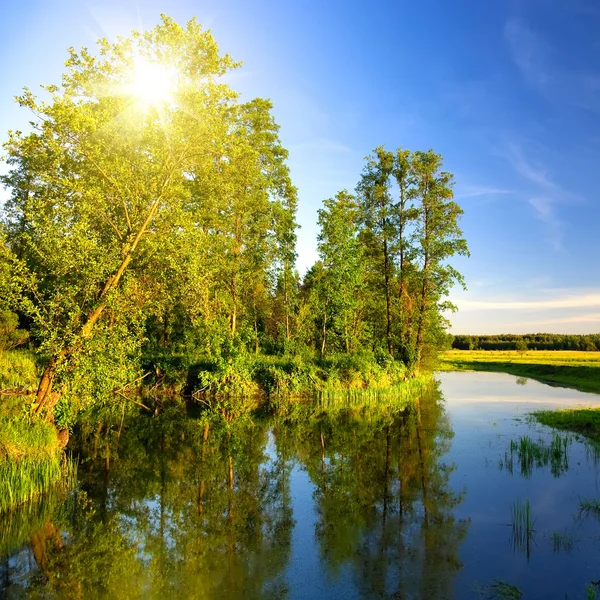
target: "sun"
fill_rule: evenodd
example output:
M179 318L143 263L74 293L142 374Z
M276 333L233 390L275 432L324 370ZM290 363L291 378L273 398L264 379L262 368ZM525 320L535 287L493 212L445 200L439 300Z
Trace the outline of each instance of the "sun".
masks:
M143 59L135 59L130 87L130 91L137 99L142 104L147 106L163 104L170 101L175 90L176 79L174 70L163 64Z

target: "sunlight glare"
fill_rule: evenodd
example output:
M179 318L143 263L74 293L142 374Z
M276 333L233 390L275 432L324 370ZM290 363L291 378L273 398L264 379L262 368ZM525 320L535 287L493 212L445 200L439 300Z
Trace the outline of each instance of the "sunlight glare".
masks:
M175 88L175 76L174 71L166 66L156 62L152 62L144 59L138 59L135 63L133 75L133 80L131 84L131 91L143 105L155 105L169 101Z

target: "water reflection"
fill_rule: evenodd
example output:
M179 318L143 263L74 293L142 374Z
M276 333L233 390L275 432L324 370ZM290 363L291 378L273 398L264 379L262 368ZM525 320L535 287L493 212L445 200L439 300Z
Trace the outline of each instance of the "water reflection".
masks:
M176 409L155 419L139 419L119 439L99 426L78 436L80 488L70 501L47 502L27 509L36 511L34 519L24 511L3 519L0 551L2 586L7 597L92 598L292 598L297 592L289 583L296 565L290 556L294 531L314 527L314 547L330 592L350 577L355 597L448 597L460 564L458 550L469 523L455 520L452 510L462 499L448 484L454 466L444 461L453 434L437 389L432 391L409 413L387 406L382 412L357 408L324 411L313 405L296 410L293 415L229 422L190 419ZM305 494L299 501L313 504L316 524L294 521L292 494ZM313 489L295 489L293 472L306 471Z
M549 441L541 437L535 441L528 435L522 436L515 440L510 441L509 449L504 452L504 456L498 462L500 470L504 469L512 475L515 471L515 465L519 466L519 474L523 477L528 479L532 476L534 469L544 469L549 467L551 474L555 477L559 477L569 470L569 452L573 437L568 434L560 434L554 433Z
M458 548L466 533L468 521L457 522L451 511L462 498L449 488L449 477L455 466L442 461L449 448L452 432L439 398L432 394L408 414L365 414L348 411L291 424L285 433L295 436L299 460L315 485L314 500L318 517L316 528L318 550L330 580L350 572L361 597L379 597L391 595L402 598L446 596L453 585L453 576L460 567Z

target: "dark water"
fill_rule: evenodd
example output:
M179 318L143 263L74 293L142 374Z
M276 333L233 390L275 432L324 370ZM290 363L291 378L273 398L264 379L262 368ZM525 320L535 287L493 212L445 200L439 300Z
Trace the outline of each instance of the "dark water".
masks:
M0 521L0 597L13 598L383 598L503 598L501 582L517 586L525 598L593 598L600 578L600 522L593 511L580 511L581 501L599 499L600 452L573 436L555 433L530 421L526 414L538 408L600 403L600 397L548 386L502 374L450 373L440 376L440 385L408 413L387 407L380 410L354 408L324 412L313 407L272 418L208 423L180 415L138 420L119 438L96 429L81 436L77 446L80 456L78 491L67 498L52 497Z

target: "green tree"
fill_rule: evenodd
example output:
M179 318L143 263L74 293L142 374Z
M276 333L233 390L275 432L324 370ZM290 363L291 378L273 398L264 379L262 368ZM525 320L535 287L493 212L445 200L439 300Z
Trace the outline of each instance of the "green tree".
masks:
M362 225L362 238L370 268L375 280L375 286L382 290L385 301L385 337L389 355L394 356L392 305L392 289L395 272L395 255L397 251L398 223L398 213L390 189L390 179L394 171L394 155L380 146L369 156L360 181L357 188Z
M325 354L326 333L330 329L339 341L338 348L346 352L356 351L360 330L360 317L361 287L363 282L362 255L358 240L358 209L354 197L346 191L341 191L333 198L324 201L324 207L318 211L318 222L320 229L318 236L318 248L324 271L319 283L322 288L321 295L330 313L323 317L321 356Z
M414 290L416 266L415 226L420 213L413 203L416 196L414 186L414 176L412 168L412 152L401 147L396 150L393 173L398 188L399 200L397 204L398 222L398 265L399 313L398 318L399 324L398 341L400 357L406 365L414 363L415 348L413 341L414 303Z
M453 200L453 175L442 170L442 156L430 150L426 152L417 151L413 154L412 167L415 184L415 196L420 200L419 221L417 225L418 253L420 263L419 286L416 315L416 364L420 364L422 357L428 330L434 333L444 327L446 322L440 317L443 310L453 309L452 305L445 300L452 286L456 283L464 286L463 276L447 262L454 255L468 255L468 248L458 223L463 211Z
M47 361L36 397L37 412L46 408L49 416L74 370L90 356L102 351L97 332L113 335L118 329L130 341L129 347L140 347L145 321L154 315L163 320L175 301L187 310L190 296L207 285L213 294L206 298L210 316L228 314L230 334L236 334L239 313L247 299L246 289L256 288L270 268L269 260L289 260L290 249L283 258L279 240L286 236L293 245L295 198L268 100L241 103L236 93L219 78L238 65L227 55L221 55L213 38L192 19L184 29L163 15L162 23L147 33L136 33L113 44L101 39L99 56L70 49L61 86L45 86L50 100L42 103L28 89L17 101L35 114L31 133L12 132L5 147L11 171L1 180L12 191L3 216L6 239L3 273L9 271L13 280L18 276L22 293L18 306L33 321L33 332ZM177 282L161 276L161 271L184 274L182 290L176 290ZM207 260L185 262L194 253ZM111 373L114 361L106 366L107 376Z

